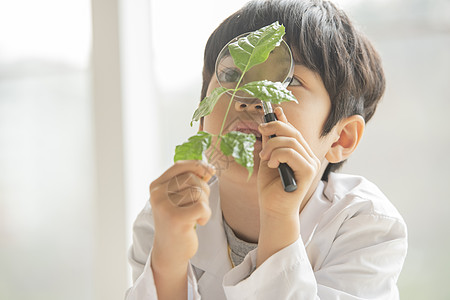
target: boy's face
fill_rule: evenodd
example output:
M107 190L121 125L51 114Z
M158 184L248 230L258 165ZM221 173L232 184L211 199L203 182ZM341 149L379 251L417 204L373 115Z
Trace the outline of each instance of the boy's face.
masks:
M332 134L321 138L321 131L331 109L331 102L328 94L319 75L302 65L296 65L294 71L294 80L288 88L297 99L299 103L286 102L281 105L289 123L295 127L305 139L318 159L322 162L322 165L326 164L325 156L333 143ZM261 102L256 99L249 99L235 98L228 114L223 134L235 130L253 133L257 136L254 153L254 174L250 181L256 180L260 160L259 153L263 147L257 127L263 120L263 112ZM248 175L247 170L236 163L230 158L223 157L220 151L215 151L217 157L213 158L211 163L215 165L218 170L218 175L245 182ZM231 96L225 93L218 101L211 114L205 117L203 125L200 129L215 135L219 133ZM216 88L220 86L215 76L213 76L208 87L207 96ZM212 145L216 144L214 139Z

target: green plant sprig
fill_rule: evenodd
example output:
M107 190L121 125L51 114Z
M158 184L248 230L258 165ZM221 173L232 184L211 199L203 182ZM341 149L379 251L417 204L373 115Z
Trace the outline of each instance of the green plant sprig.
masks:
M213 155L217 146L220 141L220 150L225 155L232 155L236 162L243 166L248 170L249 174L248 179L252 175L254 164L253 150L256 139L255 135L236 131L232 131L222 136L230 108L237 92L242 91L254 97L267 102L278 104L282 102L291 101L297 102L296 97L279 82L273 82L265 80L251 82L239 87L246 72L255 66L266 61L269 55L274 48L279 46L285 33L285 28L277 22L255 31L246 36L240 38L236 41L229 44L228 48L235 64L242 72L234 89L228 89L223 87L219 87L213 90L210 95L203 99L194 113L191 122L191 126L201 118L211 113L215 105L221 96L226 93L232 93L216 142L207 161L209 162L213 159ZM180 145L176 146L175 152L174 161L183 160L203 160L203 154L211 145L212 134L200 130L197 134L189 138L188 141Z

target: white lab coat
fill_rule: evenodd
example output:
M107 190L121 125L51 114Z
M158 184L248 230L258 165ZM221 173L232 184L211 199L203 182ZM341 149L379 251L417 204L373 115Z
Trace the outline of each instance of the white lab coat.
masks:
M212 214L210 221L204 226L197 226L199 248L195 256L191 259L188 274L189 299L217 300L226 299L253 299L257 300L304 299L399 299L397 280L405 259L407 247L406 225L398 212L377 187L362 177L331 173L328 182L321 182L308 203L300 214L300 236L297 241L276 253L255 270L257 248L250 252L241 264L232 269L227 252L227 242L222 221L222 212L220 206L218 179L211 183L210 203ZM157 299L152 271L149 264L154 231L152 211L148 204L135 220L133 244L129 251L129 260L132 267L134 284L127 292L127 300ZM192 266L204 271L199 280L195 278Z

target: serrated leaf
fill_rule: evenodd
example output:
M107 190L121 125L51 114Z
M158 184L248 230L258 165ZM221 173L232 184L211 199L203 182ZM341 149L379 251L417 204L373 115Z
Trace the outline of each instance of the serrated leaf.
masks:
M206 97L200 102L199 106L195 111L192 118L190 125L192 127L194 121L198 121L201 117L205 116L211 113L215 105L221 96L225 93L230 90L223 87L218 87L212 91L210 95Z
M176 146L174 158L174 162L181 160L202 160L202 155L205 150L210 147L211 141L211 134L206 132L200 131L195 135L191 136L188 140L189 141L177 146Z
M236 66L244 73L254 66L263 62L266 61L271 51L279 45L285 32L285 27L277 22L255 31L244 37L240 38L235 42L231 43L228 48Z
M287 90L280 82L273 82L267 80L251 82L238 89L247 93L253 97L257 98L263 101L270 102L276 104L283 102L293 101L297 103L297 100L291 91Z
M253 171L254 163L253 150L254 152L254 145L256 138L254 134L247 134L242 132L234 131L229 132L221 138L220 149L224 155L232 155L236 162L243 166L248 170L249 174L248 179L252 175Z

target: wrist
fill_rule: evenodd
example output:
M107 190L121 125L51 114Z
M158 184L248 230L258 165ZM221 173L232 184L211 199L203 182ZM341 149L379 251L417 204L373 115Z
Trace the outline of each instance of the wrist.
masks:
M257 267L258 267L267 259L279 251L295 242L298 238L300 234L300 223L298 214L294 215L287 215L283 216L270 214L262 214L260 221L260 231L258 244Z
M290 239L297 238L300 232L300 225L299 218L298 214L296 215L286 215L282 216L276 215L262 215L260 219L260 235L274 236L281 238L285 237Z
M164 270L168 271L181 273L187 270L183 267L188 265L190 257L184 252L182 247L176 243L169 240L163 238L159 239L159 236L155 234L151 258L152 268L156 268L158 270Z
M158 254L157 250L156 253L152 251L150 262L150 266L153 276L157 292L158 298L162 300L171 299L187 299L187 286L188 262L185 264L178 264L180 265L171 264L167 265L164 261L158 259Z
M293 212L286 213L272 212L274 211L265 210L261 210L260 215L260 223L263 224L269 224L272 226L287 226L297 224L299 223L299 214L298 210L293 210Z
M260 219L268 219L272 221L278 222L278 220L282 221L288 219L293 219L298 217L300 210L301 202L298 201L298 197L287 197L283 194L276 198L267 198L267 196L259 198L260 214ZM288 196L293 196L292 194Z
M186 275L188 270L189 260L180 259L182 260L171 258L167 258L164 251L161 252L154 248L151 255L150 262L151 267L154 273L158 274L162 277L170 277L174 278Z

